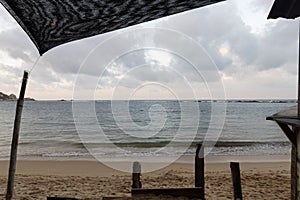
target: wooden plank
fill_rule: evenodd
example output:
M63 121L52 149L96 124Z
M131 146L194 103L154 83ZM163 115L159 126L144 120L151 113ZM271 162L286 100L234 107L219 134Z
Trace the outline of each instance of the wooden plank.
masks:
M240 171L239 163L237 162L230 162L230 166L232 175L232 179L234 192L234 200L242 200L242 190L241 186Z
M10 200L13 198L14 184L15 175L17 158L17 153L19 137L20 128L22 112L23 108L24 98L27 82L28 76L28 72L24 71L22 83L18 101L17 102L14 124L12 140L11 147L10 161L9 170L8 181L7 185L6 200Z
M78 200L80 199L66 197L47 197L47 200Z
M288 126L288 125L277 121L277 123L282 130L288 138L293 145L296 145L296 135Z
M147 197L148 195L151 196L166 196L181 197L185 197L189 199L204 199L201 197L205 196L203 194L204 191L203 188L159 188L157 189L132 189L132 191L131 191L133 199L137 197Z

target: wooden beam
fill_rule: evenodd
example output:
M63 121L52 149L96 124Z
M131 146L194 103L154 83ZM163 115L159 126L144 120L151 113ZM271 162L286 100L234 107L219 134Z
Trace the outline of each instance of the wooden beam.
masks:
M295 132L296 134L296 141L297 145L295 145L296 147L296 155L295 153L296 157L295 159L296 161L296 176L295 176L297 181L296 182L297 193L296 193L297 195L296 199L299 200L300 198L300 178L299 180L300 172L300 130L298 127Z
M132 180L132 188L142 188L142 184L140 180L141 170L141 164L138 162L134 162L133 165Z
M279 126L288 138L293 145L296 145L296 133L295 133L290 129L288 125L280 122L276 121Z
M296 158L294 158L296 161L296 167L297 173L295 173L296 177L295 175L297 181L296 182L296 186L293 187L297 188L296 196L296 199L299 200L300 198L300 185L299 181L300 171L300 154L299 156L300 150L300 129L298 128L297 127L295 131L296 135L296 146L295 144L296 150L296 154L295 152ZM297 115L299 120L300 118L300 22L299 20L298 37L298 74L298 108L298 112Z
M289 118L278 118L274 119L275 121L281 123L289 125L295 127L300 127L300 121L299 119Z
M13 132L11 147L10 161L9 170L8 180L7 187L6 200L10 200L13 198L14 184L15 173L16 169L17 153L19 137L20 126L21 122L21 117L23 108L24 98L27 82L28 76L28 72L24 70L23 79L20 92L18 101L17 102L16 112L15 116Z
M297 200L297 160L296 162L297 156L297 150L295 145L292 145L291 156L291 180L290 185L291 183L291 200Z
M203 149L201 144L198 144L197 147L195 158L195 187L202 187L204 190L205 186L204 167L204 146Z
M179 197L184 197L188 199L194 199L205 200L201 197L203 197L203 188L196 187L198 188L167 188L147 189L132 189L131 194L132 192L132 198L135 199L148 199L151 197L155 196L159 196L160 197L156 199L165 199L162 197L166 196Z
M76 198L62 197L47 197L47 200L80 200Z
M242 189L241 185L240 170L239 163L237 162L230 162L230 166L232 175L232 179L234 192L234 200L240 200L244 199L242 197Z

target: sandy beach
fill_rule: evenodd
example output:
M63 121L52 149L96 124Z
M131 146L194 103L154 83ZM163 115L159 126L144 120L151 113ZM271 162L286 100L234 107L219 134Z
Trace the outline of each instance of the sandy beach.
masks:
M46 199L47 196L71 197L91 199L100 199L104 196L129 196L131 185L131 174L126 173L114 170L94 160L18 160L14 199ZM286 161L269 161L249 162L245 159L241 163L241 171L243 195L245 199L289 199L290 195L290 163ZM194 167L193 163L187 163L178 161L163 169L150 173L142 174L142 180L143 188L187 187L193 187L194 181ZM229 162L213 162L211 161L206 163L205 170L205 176L206 186L205 191L206 195L206 199L232 199L232 186ZM7 177L8 165L8 161L0 161L0 191L1 199L4 199Z

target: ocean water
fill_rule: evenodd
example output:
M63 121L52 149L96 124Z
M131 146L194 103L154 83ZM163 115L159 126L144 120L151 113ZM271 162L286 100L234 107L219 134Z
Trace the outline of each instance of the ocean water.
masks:
M212 146L206 148L206 152L212 155L255 155L288 155L290 151L290 144L284 134L274 122L266 120L266 117L294 105L296 102L292 100L274 101L269 100L247 101L189 101L153 100L149 101L137 100L134 101L26 101L24 105L20 135L18 156L24 159L46 159L77 158L81 159L90 158L91 154L108 158L142 156L162 156L193 155L195 151L195 144L204 141ZM16 102L4 102L0 103L0 159L8 159L9 155Z

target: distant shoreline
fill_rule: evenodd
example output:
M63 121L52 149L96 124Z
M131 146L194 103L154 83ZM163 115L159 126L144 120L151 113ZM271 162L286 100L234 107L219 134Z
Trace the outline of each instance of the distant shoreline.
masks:
M1 91L0 94L0 101L17 101L17 98L15 94L10 94L10 95L2 93ZM35 99L30 97L27 97L23 99L26 101L36 101Z
M27 97L23 100L27 101L31 101L50 102L94 102L92 101L99 102L105 102L110 101L114 102L121 101L175 101L184 102L189 101L193 102L206 103L293 103L297 103L297 99L223 99L225 100L219 99L211 99L213 100L205 99L201 99L197 100L193 99L165 99L167 100L161 99L151 99L147 100L139 99L133 99L125 100L127 99L121 100L116 99L108 100L110 99L105 99L99 100L101 99L90 100L78 99L80 100L66 99L48 99L50 100L44 99L36 99L29 97ZM11 99L7 98L1 98L1 91L0 94L0 101L15 101L18 99L16 98Z

